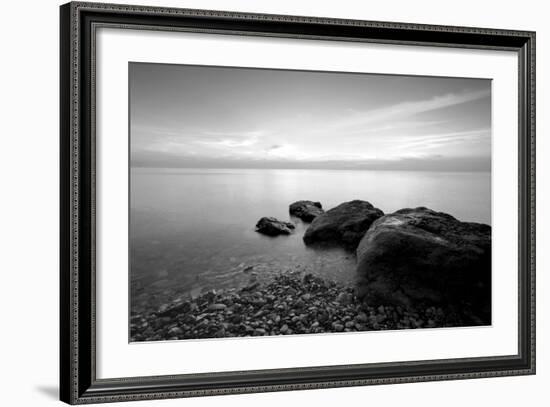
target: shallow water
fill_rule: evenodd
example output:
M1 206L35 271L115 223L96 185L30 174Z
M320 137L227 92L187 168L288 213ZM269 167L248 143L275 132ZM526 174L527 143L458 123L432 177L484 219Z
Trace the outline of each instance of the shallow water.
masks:
M195 295L207 289L238 288L255 279L267 279L275 273L291 269L314 273L330 279L353 284L355 256L340 249L322 250L307 248L301 239L307 225L296 219L291 219L297 226L295 233L290 236L268 237L254 232L255 223L263 216L274 216L281 220L289 220L288 205L297 200L306 199L320 201L326 210L346 201L357 199L367 200L387 213L406 207L424 206L451 214L460 220L491 224L491 173L475 173L376 171L220 169L148 169L140 168L131 170L130 229L130 268L132 303L155 305L168 300L170 295L182 294Z

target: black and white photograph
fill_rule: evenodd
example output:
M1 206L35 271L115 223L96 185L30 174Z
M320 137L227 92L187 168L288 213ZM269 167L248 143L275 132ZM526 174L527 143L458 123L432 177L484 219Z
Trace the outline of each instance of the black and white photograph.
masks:
M0 404L9 407L112 404L145 407L249 407L370 405L423 407L540 406L548 398L550 377L549 324L550 249L550 181L550 136L549 106L550 26L544 2L400 0L385 2L290 0L62 0L5 1L2 29L2 236L2 384Z
M129 218L130 302L129 329L131 342L279 335L345 333L362 331L461 327L491 325L491 79L412 76L145 63L130 63L129 68L130 207Z

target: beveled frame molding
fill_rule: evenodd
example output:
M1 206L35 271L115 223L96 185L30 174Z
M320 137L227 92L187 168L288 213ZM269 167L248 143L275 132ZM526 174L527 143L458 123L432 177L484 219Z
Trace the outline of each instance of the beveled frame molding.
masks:
M60 143L61 151L60 180L61 185L60 206L60 396L62 401L73 404L305 389L531 374L535 373L535 32L493 29L274 15L77 2L71 2L60 7L61 36L60 41ZM519 351L517 355L453 359L262 370L251 371L102 379L96 379L95 311L95 29L101 26L146 30L166 30L340 41L349 41L516 51L519 58L519 195L519 262L518 266L519 282Z

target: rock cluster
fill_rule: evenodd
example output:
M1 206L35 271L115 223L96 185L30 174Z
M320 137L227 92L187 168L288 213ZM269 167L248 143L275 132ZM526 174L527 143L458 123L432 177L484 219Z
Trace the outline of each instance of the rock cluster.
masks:
M402 209L387 215L367 201L353 200L339 205L325 212L319 202L307 201L298 201L290 205L290 214L311 221L302 239L306 245L339 246L356 253L358 282L355 294L369 302L399 305L408 309L430 305L449 307L476 318L480 323L489 324L491 320L491 227L483 224L459 221L450 215L423 207ZM285 223L271 218L262 218L272 220L277 225L282 224L282 232L276 232L281 228L269 225L274 234L285 233Z
M255 283L239 290L209 291L194 299L181 299L161 307L155 312L148 314L135 314L131 316L131 341L144 341L253 336L365 331L372 330L471 325L469 321L458 315L441 308L430 307L419 309L380 304L370 305L360 300L355 296L353 287L344 286L309 274L304 275L290 272L276 277L271 281L262 285Z

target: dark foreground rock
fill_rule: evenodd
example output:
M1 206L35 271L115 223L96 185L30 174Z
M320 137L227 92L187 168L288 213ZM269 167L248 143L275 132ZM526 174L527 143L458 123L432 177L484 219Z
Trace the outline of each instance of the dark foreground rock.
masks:
M446 305L479 318L482 323L490 323L491 285L491 227L483 224L462 222L447 214L421 207L414 209L404 209L383 217L373 223L361 241L357 249L357 270L360 278L358 294L369 302L382 302L402 305L408 307L424 304Z
M315 218L304 234L303 240L308 245L316 244L320 243L325 244L342 246L350 250L355 250L361 239L367 230L374 221L384 215L382 211L366 201L354 200L355 201L345 202Z
M145 341L252 336L301 334L331 332L346 332L430 327L461 326L469 324L460 315L439 307L430 307L419 309L380 304L366 304L356 297L352 288L308 274L304 275L294 272L277 275L272 281L260 285L256 282L250 286L222 291L209 291L193 299L180 299L160 307L158 311L147 314L132 314L130 321L131 341Z
M303 200L292 203L289 207L289 211L290 215L300 218L303 222L310 222L320 215L324 213L324 211L320 202L316 202Z
M263 234L270 236L285 235L289 235L295 227L293 223L280 221L275 218L271 217L263 217L257 222L256 227L256 231Z

